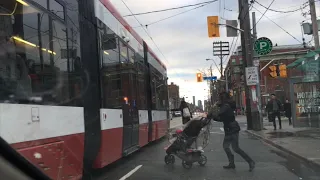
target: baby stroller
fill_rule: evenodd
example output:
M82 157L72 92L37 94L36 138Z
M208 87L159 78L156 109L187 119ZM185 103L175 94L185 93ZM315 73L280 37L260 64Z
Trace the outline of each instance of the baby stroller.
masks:
M204 154L203 148L207 146L209 138L210 132L210 124L211 120L206 118L202 118L199 120L192 120L188 122L183 130L177 129L175 134L172 135L174 141L169 147L165 148L167 154L165 157L165 164L175 164L175 155L182 160L182 166L187 169L191 168L194 162L198 162L200 166L204 166L207 162L207 158ZM191 147L194 142L196 147L193 148ZM197 145L202 142L202 147ZM202 138L200 143L200 137Z

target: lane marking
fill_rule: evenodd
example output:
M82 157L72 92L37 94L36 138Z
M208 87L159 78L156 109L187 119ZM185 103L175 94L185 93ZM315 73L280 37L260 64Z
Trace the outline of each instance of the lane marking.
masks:
M121 178L118 180L126 180L128 178L143 166L141 165L138 166L125 175Z
M223 134L225 133L219 132L210 132L210 134Z
M220 130L224 132L224 128L220 128Z

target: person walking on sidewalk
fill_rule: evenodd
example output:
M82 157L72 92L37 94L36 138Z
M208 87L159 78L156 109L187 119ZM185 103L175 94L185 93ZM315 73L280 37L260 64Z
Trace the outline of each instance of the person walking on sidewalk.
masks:
M188 106L188 105L184 99L181 102L180 106L179 110L180 109L182 117L182 121L184 125L185 124L190 121L191 117L192 119L192 114L189 107Z
M233 154L230 149L230 144L232 147L232 149L244 159L248 162L249 166L249 171L252 171L255 167L255 163L239 146L239 137L240 127L238 123L235 119L235 116L233 112L236 107L235 106L235 102L231 100L229 94L225 92L221 92L219 97L219 101L216 106L220 107L219 111L215 111L215 107L212 107L207 117L216 121L223 122L225 135L223 143L223 147L230 163L226 166L223 166L223 168L228 169L235 169L234 155Z
M289 125L292 125L291 116L292 118L291 104L287 98L286 101L284 105L285 116L289 119Z
M270 118L273 123L274 127L274 130L276 130L276 123L275 118L277 117L279 121L279 129L282 129L281 119L281 115L280 113L282 106L281 102L277 99L275 94L271 94L271 99L268 103L266 108L269 113L267 113L271 116Z

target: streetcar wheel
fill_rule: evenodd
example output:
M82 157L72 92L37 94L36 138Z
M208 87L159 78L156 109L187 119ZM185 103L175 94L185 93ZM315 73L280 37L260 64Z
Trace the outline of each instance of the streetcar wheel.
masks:
M182 161L182 165L185 169L189 169L192 168L192 163L186 161Z
M205 165L207 162L207 157L203 155L201 155L200 159L202 160L198 161L199 165L201 166L205 166Z
M171 155L166 155L165 158L165 163L168 164L174 164L175 162L175 157L174 156L170 154Z

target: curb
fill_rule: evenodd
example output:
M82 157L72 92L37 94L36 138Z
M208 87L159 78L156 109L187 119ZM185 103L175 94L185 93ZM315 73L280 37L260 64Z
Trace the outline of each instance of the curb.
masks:
M251 135L257 138L274 147L279 149L280 150L285 152L292 156L293 156L311 165L315 167L320 168L320 164L300 155L288 149L283 147L280 145L279 145L268 139L263 137L262 136L250 131L246 130L244 131Z

